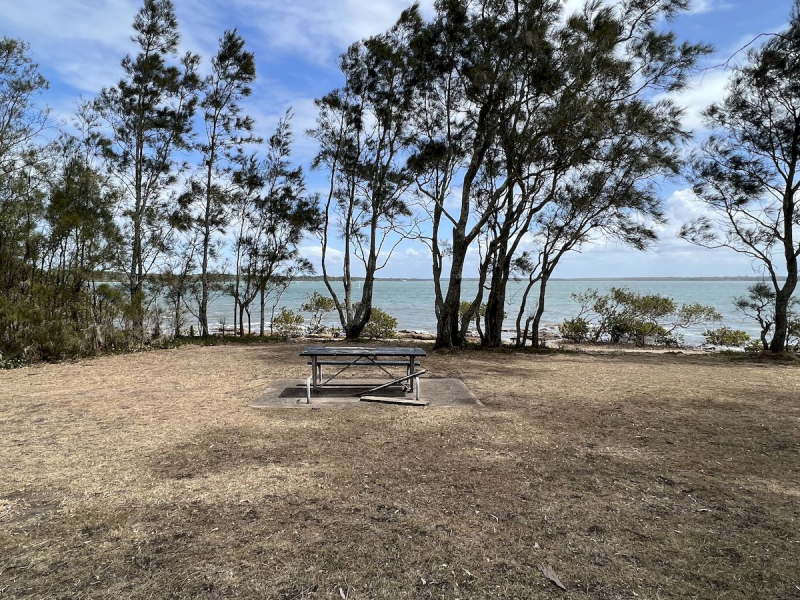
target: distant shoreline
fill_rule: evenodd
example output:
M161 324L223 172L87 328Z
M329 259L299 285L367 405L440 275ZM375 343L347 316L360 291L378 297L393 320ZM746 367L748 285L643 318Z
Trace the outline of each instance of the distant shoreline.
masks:
M601 282L645 282L650 281L659 282L682 281L706 281L721 282L725 281L746 282L756 282L765 281L764 277L750 276L709 276L687 277L671 276L667 277L596 277L550 278L550 282L559 281L590 282L594 281ZM374 280L380 282L433 282L433 278L391 277L379 277ZM124 282L127 278L126 274L114 273L100 273L96 275L98 281L115 281ZM302 276L293 279L293 282L323 282L324 278L320 276ZM222 275L214 273L212 277L233 280L235 276L226 274ZM478 282L479 278L462 278L466 282ZM343 277L331 277L330 281L342 282ZM352 281L363 282L365 277L353 277ZM525 281L525 278L512 279L509 281ZM779 276L778 281L784 281L787 277ZM442 278L442 281L449 281L449 278Z

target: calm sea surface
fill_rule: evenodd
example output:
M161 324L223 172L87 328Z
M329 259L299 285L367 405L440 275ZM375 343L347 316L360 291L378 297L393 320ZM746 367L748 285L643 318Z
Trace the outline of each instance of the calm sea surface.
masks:
M723 324L733 328L746 330L751 336L758 336L757 326L734 308L734 297L745 295L752 281L726 280L556 280L549 283L543 326L550 330L565 319L575 316L580 307L570 295L596 288L602 293L613 287L626 287L638 293L658 293L672 298L681 304L696 302L716 308L723 316ZM435 332L434 297L433 282L429 280L415 281L377 280L374 289L374 305L386 311L398 319L398 329ZM324 295L329 295L323 281L302 281L293 283L282 296L277 306L297 311L308 295L316 291ZM525 288L525 282L510 282L507 297L507 316L504 326L509 329L514 328L519 305ZM227 295L215 300L210 308L210 321L225 322L228 327L233 323L233 299ZM700 344L705 327L701 326L684 332L687 344ZM477 289L477 281L464 281L463 299L472 299ZM323 324L338 325L338 318L334 312L323 318ZM362 282L354 282L354 298L359 298ZM253 316L255 327L258 317L255 310ZM530 298L536 298L532 290Z

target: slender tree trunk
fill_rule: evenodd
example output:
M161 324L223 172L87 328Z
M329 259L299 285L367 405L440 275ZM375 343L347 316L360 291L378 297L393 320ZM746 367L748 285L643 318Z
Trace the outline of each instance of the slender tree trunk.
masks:
M523 294L517 315L515 324L516 328L516 334L515 345L519 347L523 347L527 344L528 328L531 318L526 319L524 329L522 323L527 308L528 298L533 286L539 279L531 274L529 277L529 281Z
M144 185L142 171L144 140L140 130L136 135L135 152L134 182L135 204L133 214L133 244L131 256L131 285L130 289L133 319L133 339L140 342L144 340L144 333L142 297L142 273L143 269L142 244L143 233L142 229L145 206L145 199L143 195L143 189Z
M260 311L259 334L262 338L265 334L265 303L266 299L265 288L266 286L264 282L261 283L259 293Z
M181 333L180 326L180 307L182 299L182 295L178 295L176 299L174 319L174 337L180 337Z
M208 269L211 234L212 187L213 171L215 161L216 137L216 119L213 124L210 140L210 155L207 163L205 197L205 202L203 218L203 253L201 265L201 296L199 314L203 337L208 336L208 312L209 292Z
M237 296L234 296L234 308L233 312L234 320L233 325L234 335L239 334L238 319L238 313L239 301Z
M133 252L131 262L131 272L130 299L132 307L133 327L133 335L135 340L143 342L144 336L142 293L141 267L140 263L141 255L141 233L139 225L135 225L134 230Z
M795 191L794 186L795 164L793 161L788 176L789 183L785 191L783 199L783 246L787 272L787 277L783 287L776 291L775 310L774 336L770 343L770 351L776 353L785 351L788 333L790 303L798 282L798 259L795 253L794 232L796 218L795 211Z
M201 334L204 338L209 335L208 318L208 262L210 235L210 226L207 212L206 214L203 233L203 255L201 265L201 294L199 310L199 317L201 328ZM206 207L207 211L209 207L207 203Z
M543 273L540 282L539 294L537 306L532 322L531 331L531 343L534 348L540 347L539 331L540 327L541 319L545 309L546 290L549 279L549 274Z

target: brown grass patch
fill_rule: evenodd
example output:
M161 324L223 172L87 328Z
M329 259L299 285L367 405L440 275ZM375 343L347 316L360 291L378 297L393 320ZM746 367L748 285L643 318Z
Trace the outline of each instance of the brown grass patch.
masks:
M252 410L246 407L275 378L306 376L298 345L193 347L0 372L0 597L150 598L243 597L282 598L621 598L793 598L800 594L800 366L738 362L703 356L539 354L468 352L432 354L423 365L435 376L462 378L489 408L432 410L390 406L361 411ZM561 593L538 572L538 564L551 565L568 589Z

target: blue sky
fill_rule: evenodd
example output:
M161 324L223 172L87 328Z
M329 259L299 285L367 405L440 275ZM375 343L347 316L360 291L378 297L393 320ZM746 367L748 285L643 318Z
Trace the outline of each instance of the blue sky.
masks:
M399 0L298 0L288 3L272 0L173 0L180 24L182 49L200 53L206 61L215 53L219 36L226 29L238 28L256 57L259 80L245 109L255 118L260 135L267 137L288 106L294 109L295 159L307 168L315 154L315 143L302 133L314 124L316 113L313 101L341 84L335 58L353 41L387 30L410 2ZM54 115L68 121L80 97L91 98L104 86L114 85L121 75L120 59L136 49L130 40L132 20L142 4L136 0L32 0L26 2L6 0L0 12L0 35L21 38L30 43L32 56L52 85L42 100L53 109ZM675 235L681 224L702 213L684 181L666 183L661 190L670 224L661 230L659 246L647 253L634 252L613 243L599 242L564 260L556 277L605 277L751 275L754 271L750 262L726 250L705 251L678 240ZM680 39L712 43L717 51L700 66L707 68L695 76L690 89L677 99L686 109L686 125L701 138L704 134L699 114L704 107L722 97L729 72L718 66L760 33L781 31L787 24L792 0L694 0L691 10L672 23ZM381 277L430 277L430 258L423 244L404 243ZM319 254L317 240L307 239L302 250L314 263ZM320 174L309 174L308 185L312 189L324 186ZM566 11L576 10L583 2L564 0ZM432 0L421 1L422 10L430 15ZM476 263L474 255L465 275L471 276Z

